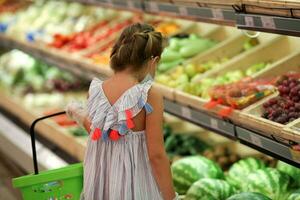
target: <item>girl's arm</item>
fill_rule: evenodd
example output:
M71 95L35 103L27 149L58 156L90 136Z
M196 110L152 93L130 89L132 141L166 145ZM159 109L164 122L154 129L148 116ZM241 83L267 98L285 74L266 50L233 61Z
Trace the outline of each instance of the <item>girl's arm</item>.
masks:
M164 146L163 134L162 130L163 124L163 100L162 96L156 88L151 88L148 99L149 104L153 107L153 112L146 116L146 133L148 153L154 176L164 199L165 200L173 200L175 197L175 193L173 185L171 172L170 167L169 160L165 151Z

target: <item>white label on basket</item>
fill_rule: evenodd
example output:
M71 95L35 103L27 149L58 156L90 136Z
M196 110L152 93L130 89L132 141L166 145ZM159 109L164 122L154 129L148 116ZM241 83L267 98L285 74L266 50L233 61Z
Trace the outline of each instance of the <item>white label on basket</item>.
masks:
M179 12L181 16L187 16L188 14L187 8L184 6L180 6L179 8Z
M150 10L156 12L160 11L159 10L158 5L156 2L148 2L149 6L150 6Z
M263 28L271 29L275 29L276 27L275 28L275 23L273 18L268 16L262 16L261 19L262 24Z
M210 124L212 128L218 130L219 129L218 122L216 119L212 118L210 118Z
M210 10L212 11L213 18L223 20L224 19L224 15L223 14L222 9L214 9Z
M261 139L259 137L255 135L251 134L250 136L251 142L257 146L262 147Z
M252 16L245 16L245 25L249 27L254 27L254 20Z
M191 119L191 110L189 108L182 106L181 109L181 113L184 118Z

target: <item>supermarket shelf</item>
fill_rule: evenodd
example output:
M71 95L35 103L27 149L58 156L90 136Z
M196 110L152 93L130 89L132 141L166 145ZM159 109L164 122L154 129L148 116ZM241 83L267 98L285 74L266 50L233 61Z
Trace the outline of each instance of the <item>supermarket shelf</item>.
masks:
M283 34L287 35L300 36L300 19L291 18L261 15L238 13L236 16L236 26L241 29L245 29L258 31L274 33Z
M83 142L64 132L54 122L50 120L46 120L38 123L36 127L36 132L48 140L52 142L76 159L83 160L84 155L85 151L85 146ZM25 109L19 101L13 97L8 95L2 90L0 93L0 107L14 116L29 127L36 118L41 117Z
M2 152L3 152L26 171L31 173L33 170L32 161L31 140L29 135L25 133L25 132L3 115L0 112L0 148ZM36 140L37 154L39 166L41 170L46 170L59 168L67 165L68 164L56 155L50 150L45 147L40 143Z
M205 128L220 134L231 139L240 141L251 147L265 152L270 155L275 155L279 158L287 161L296 166L300 166L300 156L298 152L291 153L289 146L268 138L254 131L241 131L242 129L231 122L216 117L204 111L189 107L173 101L169 99L165 99L165 111ZM82 60L81 58L63 55L66 53L58 53L52 50L42 49L42 47L11 39L6 36L0 35L0 45L9 48L16 48L28 53L37 58L43 59L47 63L57 65L62 68L70 71L81 76L84 75L88 78L93 78L96 74L100 79L109 76L109 73L96 65ZM45 137L55 143L71 155L80 160L82 160L85 147L72 137L65 134L61 134L59 130L47 123L43 123L37 127L39 132ZM19 117L28 125L37 117L29 113L21 107L15 102L11 101L9 97L0 93L0 105L13 114ZM255 143L256 140L252 138L259 138L261 142ZM248 136L244 136L247 132Z
M189 6L173 4L169 3L165 3L150 1L145 1L144 3L146 12L158 14L166 14L172 16L180 17L193 20L202 21L207 21L216 23L221 24L234 26L236 18L235 13L233 9L215 8L204 7L196 6Z
M2 34L0 34L0 46L9 49L18 49L38 59L40 59L49 64L54 65L64 70L68 71L81 77L93 78L95 75L95 73L99 75L99 78L104 79L110 74L110 71L102 68L96 65L81 57L80 58L60 51L56 49L51 49L48 47L42 45L38 45L18 40L12 38Z
M139 0L66 0L69 1L75 1L81 3L95 5L117 9L119 9L131 11L143 11L143 2Z
M207 114L202 111L191 108L169 100L165 99L164 101L165 105L165 111L176 116L210 130L221 135L240 142L246 145L262 152L269 155L285 161L297 167L300 167L300 152L293 151L289 146L261 135L259 133L249 130L243 128L235 125L230 122L222 120Z

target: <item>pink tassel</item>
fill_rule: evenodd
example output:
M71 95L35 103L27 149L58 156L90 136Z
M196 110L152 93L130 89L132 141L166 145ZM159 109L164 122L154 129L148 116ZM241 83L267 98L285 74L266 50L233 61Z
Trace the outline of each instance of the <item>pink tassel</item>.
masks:
M96 128L93 133L92 138L92 140L96 141L97 140L101 137L102 134L100 128Z
M125 110L126 118L127 127L130 129L134 127L134 123L132 119L132 112L129 110Z
M112 129L109 136L111 140L115 141L119 139L120 138L120 134L117 132L119 131L113 130Z

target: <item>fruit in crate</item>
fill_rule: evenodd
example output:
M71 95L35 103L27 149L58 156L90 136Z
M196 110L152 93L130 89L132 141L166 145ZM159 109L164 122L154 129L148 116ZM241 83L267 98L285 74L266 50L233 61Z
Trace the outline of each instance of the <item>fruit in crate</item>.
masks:
M224 176L222 171L219 165L212 161L204 157L200 156L189 156L184 158L183 158L174 162L171 167L172 171L174 185L176 190L179 194L185 194L191 185L195 182L203 178L223 178Z
M48 65L40 61L35 59L28 55L20 51L16 50L13 50L9 52L0 56L0 72L1 82L11 87L18 88L21 92L25 93L38 92L45 92L56 91L63 92L71 90L79 90L87 88L89 81L81 80L75 77L71 74L58 69L58 68Z
M264 195L259 193L249 192L241 192L243 193L236 194L225 200L273 200L268 197Z
M180 30L181 26L178 23L174 22L161 22L159 23L154 23L156 31L160 32L165 36L169 36L176 33Z
M205 78L199 81L198 82L197 84L201 85L200 88L200 92L201 92L200 96L203 98L208 99L211 97L211 92L212 87L217 86L219 86L232 83L239 81L245 77L247 76L251 76L265 68L270 64L266 63L256 63L244 71L240 70L237 70L229 71L222 75L217 76L213 78Z
M226 179L228 182L229 183L238 189L244 189L246 184L245 180L247 177L251 172L255 172L256 170L265 168L265 166L264 162L259 159L251 157L250 157L248 158L247 158L240 160L232 165L228 171L227 176L226 174Z
M69 130L72 135L78 137L83 137L88 136L88 135L87 131L83 128L79 127L71 127Z
M198 85L194 83L194 79L195 80L205 72L211 69L218 67L221 63L226 61L228 59L224 58L219 61L209 61L205 63L201 64L195 64L191 63L186 65L178 66L172 70L167 73L158 74L156 77L157 82L162 84L194 95L198 95L199 93L198 89L199 87Z
M213 179L209 178L206 178L199 180L192 185L187 192L185 199L188 200L225 200L229 197L235 193L235 189L225 181L223 180Z
M264 169L260 169L253 172L248 175L246 179L244 179L244 182L246 182L245 191L253 192L257 192L265 195L273 200L280 200L287 199L289 195L289 190L288 185L289 187L290 181L289 176L285 174L280 172L279 170L272 168L266 168Z
M300 78L296 77L281 76L277 82L277 86L279 93L280 93L278 97L275 97L269 100L263 104L263 110L262 117L278 123L285 124L291 122L300 117Z
M192 34L187 37L181 38L175 37L171 38L169 42L170 44L169 46L165 48L162 54L160 63L158 67L158 71L161 72L165 72L180 64L185 60L194 56L208 49L213 47L216 43L216 42L209 39L202 38L197 36L197 35Z
M235 152L231 152L230 148L226 146L218 145L217 146L205 150L202 155L211 160L219 164L223 170L227 170L232 164L239 160L239 156Z

